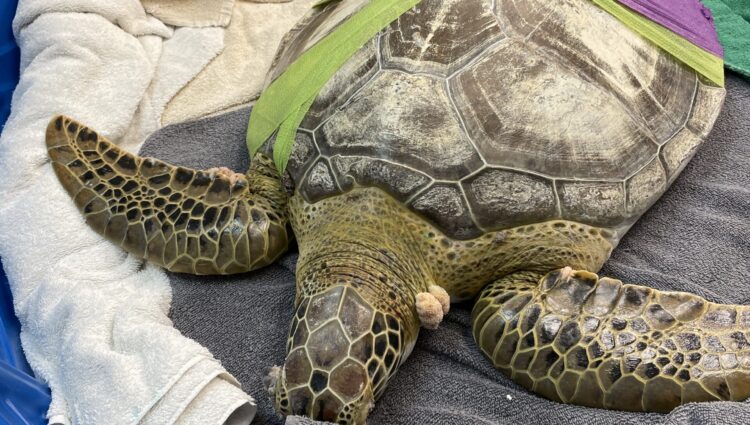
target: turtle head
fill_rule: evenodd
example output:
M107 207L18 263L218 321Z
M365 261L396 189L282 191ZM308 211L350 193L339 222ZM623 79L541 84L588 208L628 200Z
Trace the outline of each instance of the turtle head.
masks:
M416 327L413 319L406 321L399 319L394 312L378 302L368 300L373 293L350 285L331 286L313 295L299 297L287 345L288 353L284 366L273 370L272 388L276 409L284 415L304 415L314 419L347 424L363 424L377 397L382 393L389 379L410 352L416 338Z

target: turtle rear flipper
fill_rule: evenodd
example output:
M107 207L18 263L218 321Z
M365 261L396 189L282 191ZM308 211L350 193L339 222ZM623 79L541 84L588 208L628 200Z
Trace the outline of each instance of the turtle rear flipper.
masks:
M517 272L504 277L489 285L479 297L472 314L474 337L480 347L497 368L528 389L553 400L593 407L619 410L668 412L679 405L691 402L722 400L740 401L750 397L750 343L747 339L745 318L750 317L748 306L715 304L692 294L681 292L664 292L638 285L627 285L617 280L567 267L544 275L536 272Z
M57 116L50 122L46 134L48 153L57 176L93 229L132 254L159 264L172 271L199 274L227 274L248 271L272 263L288 246L286 203L287 197L270 160L261 154L255 158L247 176L231 176L217 170L195 170L174 166L152 158L142 158L124 151L88 128L67 117Z

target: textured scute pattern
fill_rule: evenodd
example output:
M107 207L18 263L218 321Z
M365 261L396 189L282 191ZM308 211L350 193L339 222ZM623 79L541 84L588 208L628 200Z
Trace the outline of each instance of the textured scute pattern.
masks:
M432 222L436 223L440 228L444 228L448 227L452 229L455 236L460 239L467 239L478 236L482 233L473 226L469 209L462 197L459 187L454 184L439 184L431 187L419 195L411 205L413 209Z
M220 173L176 167L154 159L137 157L120 149L90 129L68 118L56 117L49 125L46 136L48 151L57 176L93 229L129 252L173 271L197 274L227 274L244 272L269 264L285 251L288 245L286 207L286 194L282 191L272 161L259 155L245 178L233 179Z
M474 170L481 166L481 159L462 129L458 115L453 110L442 81L431 76L410 74L399 71L386 70L378 74L346 107L347 113L334 114L314 133L323 154L340 154L350 156L376 157L383 156L395 163L433 174L438 178L453 180ZM390 108L381 108L381 104L388 104Z
M691 70L669 56L591 3L583 0L551 2L543 0L498 0L496 6L497 15L504 27L526 39L529 45L541 50L555 59L563 67L574 69L587 77L581 83L592 82L622 101L639 120L638 124L645 124L652 133L656 142L665 140L684 124L692 105L689 99L694 91L697 78Z
M723 103L723 88L712 87L700 84L698 88L691 117L687 123L686 127L680 130L663 145L661 152L661 157L671 181L675 178L693 156L704 137L708 135L713 123L716 119Z
M336 155L331 158L336 174L337 179L343 189L348 190L358 184L362 186L367 186L390 189L390 194L398 200L404 202L416 190L427 185L431 180L428 176L413 169L386 161L363 157L347 157Z
M596 179L623 178L637 170L641 164L643 157L653 157L658 146L651 141L646 130L639 127L639 123L631 118L628 106L611 94L609 88L592 83L584 83L577 72L560 65L556 59L545 52L531 50L526 42L512 39L489 50L472 66L461 71L449 84L459 110L466 121L468 130L489 163L493 165L524 169L551 177ZM683 100L691 102L692 91Z
M555 189L551 181L532 174L521 173L509 170L493 168L486 168L480 172L462 182L462 187L467 198L475 213L479 225L485 228L505 228L526 222L542 221L549 217L555 216L557 208Z
M337 109L341 107L379 71L376 40L371 40L351 57L343 66L323 87L311 106L302 123L302 128L315 129Z
M280 44L280 48L272 64L267 83L273 82L294 60L327 35L340 23L351 16L368 3L369 0L346 0L337 2L336 7L324 7L314 8L312 12L305 16L285 35Z
M725 90L702 83L695 73L586 0L425 0L404 14L363 47L328 81L298 130L307 143L287 170L308 203L360 186L378 187L420 214L452 238L466 240L504 228L558 219L611 228L621 234L658 198L683 168L714 124ZM271 76L279 75L290 62L363 3L358 0L345 0L314 10L285 41Z
M458 0L422 0L413 10L401 16L384 36L382 41L383 61L385 67L402 69L411 72L433 73L442 77L447 77L465 64L486 47L505 37L492 11L490 2Z
M287 345L288 355L275 392L275 403L280 412L287 414L301 414L317 419L340 423L362 423L372 400L381 394L389 377L394 374L405 356L404 331L395 316L376 310L371 303L362 298L353 286L334 286L315 295L302 298L299 302L293 320Z
M667 412L682 403L718 400L743 400L750 396L750 383L747 379L750 368L750 307L714 304L689 293L662 292L642 286L626 285L617 280L599 277L592 273L565 268L545 275L523 272L509 275L489 285L481 294L472 313L474 338L496 367L524 387L552 400L619 410Z

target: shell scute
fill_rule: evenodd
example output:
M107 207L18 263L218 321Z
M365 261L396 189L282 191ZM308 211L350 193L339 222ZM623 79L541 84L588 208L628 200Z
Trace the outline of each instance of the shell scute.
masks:
M303 121L287 171L299 192L309 203L359 187L379 187L454 239L469 239L490 231L555 219L611 228L618 234L632 224L665 191L697 149L716 120L725 92L700 80L696 73L587 0L426 0L399 17L365 45L328 81ZM287 37L277 57L270 79L275 78L296 58L365 4L365 0L344 0L313 11Z

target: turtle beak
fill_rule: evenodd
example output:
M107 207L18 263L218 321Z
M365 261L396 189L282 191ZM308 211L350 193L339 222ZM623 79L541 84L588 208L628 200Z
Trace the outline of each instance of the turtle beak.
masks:
M375 399L383 390L406 353L404 345L413 346L413 340L405 345L403 327L394 315L378 310L360 294L358 290L350 286L334 286L312 296L302 298L299 302L290 332L287 357L283 366L272 371L268 385L273 385L274 400L277 410L285 415L303 415L314 419L346 424L364 424Z

